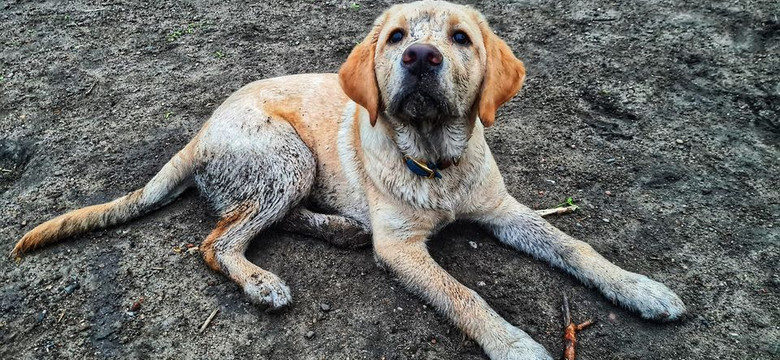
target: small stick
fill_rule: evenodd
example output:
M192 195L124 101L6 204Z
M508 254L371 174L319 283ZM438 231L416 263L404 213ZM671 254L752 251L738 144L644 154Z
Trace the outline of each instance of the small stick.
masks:
M567 206L563 207L555 208L550 209L536 210L536 213L541 216L557 215L561 215L571 213L578 209L578 205L570 205L572 206Z
M563 360L575 360L576 357L575 348L577 342L576 337L576 333L579 332L595 323L591 318L578 325L576 325L572 322L570 312L568 296L564 293L563 296L563 303L562 307L565 330L564 331L565 346Z
M203 333L206 328L211 322L216 315L218 313L219 309L214 309L216 310L213 310L209 317L206 320L200 328L199 332L202 333Z
M57 323L61 322L61 321L65 315L66 311L67 310L63 310L57 321Z
M96 85L97 83L98 82L94 82L86 92L84 95L85 96L89 95L92 91Z

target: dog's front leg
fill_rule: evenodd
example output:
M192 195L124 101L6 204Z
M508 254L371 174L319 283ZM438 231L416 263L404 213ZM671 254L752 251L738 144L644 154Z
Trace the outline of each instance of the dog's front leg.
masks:
M480 344L491 359L552 359L544 348L524 332L513 326L494 311L477 293L460 283L437 264L428 253L425 243L433 227L424 225L420 218L405 218L395 211L388 211L375 216L374 227L374 248L377 259L398 276L401 281L412 291L420 295L436 309L451 319L461 330Z
M492 203L496 206L486 206L484 210L472 218L485 225L501 242L535 257L547 261L580 279L583 283L597 287L608 298L630 309L637 311L645 318L659 320L675 320L687 311L681 299L666 286L643 275L626 271L608 261L586 243L572 238L550 224L534 211L523 205L507 194L503 194Z

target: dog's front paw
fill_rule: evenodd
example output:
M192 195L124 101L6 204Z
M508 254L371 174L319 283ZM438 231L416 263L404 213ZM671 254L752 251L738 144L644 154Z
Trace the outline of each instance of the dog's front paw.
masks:
M497 336L484 344L483 348L491 360L553 360L551 356L543 346L535 341L523 331L507 323L504 326L505 333L501 336Z
M632 273L615 291L613 299L625 306L639 312L643 318L661 321L669 321L678 319L686 312L686 308L683 302L674 292L664 285L643 275Z
M292 303L292 298L290 288L286 286L282 280L277 277L265 276L261 278L253 278L254 281L249 282L244 285L243 289L245 293L250 299L254 303L269 312L277 311L287 306Z

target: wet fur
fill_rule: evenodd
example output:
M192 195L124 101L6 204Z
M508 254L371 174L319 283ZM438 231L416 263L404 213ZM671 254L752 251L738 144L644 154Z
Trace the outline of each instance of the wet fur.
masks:
M590 246L561 232L509 195L483 135L486 128L494 123L496 110L522 87L525 72L521 61L515 58L508 46L493 34L482 15L468 7L439 2L425 1L392 7L379 17L365 40L354 49L338 74L309 74L264 80L249 84L230 96L214 113L194 139L143 188L111 202L70 212L35 227L18 242L11 253L17 256L57 240L94 229L118 224L163 206L191 186L196 186L222 218L200 247L206 264L236 282L251 301L274 311L292 302L290 290L279 277L248 261L243 254L251 240L272 225L318 237L341 246L352 247L371 242L379 262L482 346L491 359L551 359L546 350L525 333L502 318L475 292L448 275L429 255L425 244L434 232L457 219L470 219L487 228L500 242L552 264L605 293L606 297L651 319L673 320L685 313L685 306L670 289L644 276L623 270L596 253ZM433 82L441 116L434 119L411 119L397 116L408 91L397 62L404 47L415 42L428 42L442 51L445 66ZM431 180L412 174L403 163L404 154L427 160L453 159L460 162L442 171L442 179ZM453 29L465 30L472 39L471 47L454 46L448 39ZM395 28L408 29L408 41L389 48L385 40Z

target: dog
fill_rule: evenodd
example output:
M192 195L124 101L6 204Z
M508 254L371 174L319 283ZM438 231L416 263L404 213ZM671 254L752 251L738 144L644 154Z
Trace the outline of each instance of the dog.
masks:
M500 242L561 269L602 292L609 299L651 320L675 320L685 313L685 305L669 288L640 274L629 272L609 262L586 243L568 236L510 195L484 137L485 129L494 124L497 109L516 95L524 83L525 66L491 29L482 14L467 6L428 0L391 7L378 17L365 39L354 48L337 74L295 75L252 82L234 93L217 109L195 137L142 188L110 202L69 212L39 225L21 238L12 251L14 256L76 234L125 222L168 204L189 187L197 187L221 217L200 247L205 264L236 282L252 302L274 311L291 303L291 290L274 274L246 260L244 253L251 239L273 225L349 247L372 243L377 261L478 343L491 359L552 359L544 347L496 313L476 292L464 286L437 265L426 249L426 240L445 225L460 218L481 224Z

